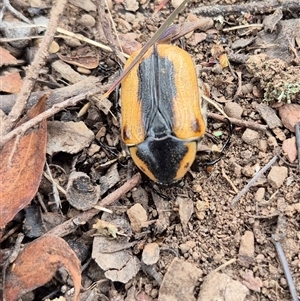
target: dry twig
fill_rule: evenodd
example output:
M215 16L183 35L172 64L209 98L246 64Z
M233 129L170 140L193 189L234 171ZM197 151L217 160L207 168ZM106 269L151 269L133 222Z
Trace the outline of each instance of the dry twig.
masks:
M38 76L41 68L47 60L48 52L49 47L52 41L56 31L58 24L60 16L64 10L65 5L67 2L67 0L63 0L59 1L55 1L51 13L49 24L46 31L45 36L35 57L27 73L22 86L21 90L13 107L3 128L3 134L7 134L13 127L18 120L25 109L27 102L33 87Z
M300 123L296 123L295 127L296 141L297 146L298 158L298 167L300 170Z
M267 1L254 1L233 5L214 5L202 6L195 9L192 9L192 13L201 15L206 16L231 15L236 14L241 15L242 12L248 12L254 14L262 14L274 12L277 8L281 7L283 11L290 11L295 12L300 11L300 2L296 0L269 0Z
M231 122L232 124L243 127L248 128L255 130L262 131L266 131L268 127L267 125L257 124L259 123L249 121L245 121L240 119L234 118L228 118ZM227 118L221 115L216 114L214 113L208 112L207 115L209 117L220 121L225 122Z
M69 98L76 96L80 94L85 94L93 90L98 86L101 86L101 80L104 78L100 77L89 76L89 77L79 82L69 86L64 87L51 90L51 94L47 102L47 107L50 108L54 105L62 102L64 99ZM16 101L18 95L14 94L7 95L1 95L0 108L4 113L8 114ZM28 101L26 109L31 108L45 93L44 91L32 92ZM105 85L105 86L98 88L100 94L109 87Z
M10 254L8 259L6 260L2 269L3 288L3 301L6 301L5 289L6 277L6 271L9 265L15 261L19 254L21 249L21 245L23 240L25 236L23 233L19 233L14 247Z
M284 215L279 213L276 231L276 233L271 235L271 240L274 245L276 250L282 267L284 272L293 301L299 301L297 294L297 293L293 280L291 272L289 268L287 260L280 242L283 240L286 235L286 219Z
M229 177L227 176L225 171L223 167L222 168L222 175L224 179L228 182L236 194L237 192L238 194L238 190Z
M246 194L252 185L261 177L263 173L269 169L277 160L278 159L278 155L275 155L268 163L268 164L264 166L261 170L256 173L255 175L241 191L233 198L231 202L231 206L234 206L239 199Z
M30 20L23 15L18 11L11 5L9 0L3 0L3 6L0 15L0 21L1 23L5 10L8 10L19 19L26 23L30 24L31 23Z
M45 233L62 237L67 235L76 230L79 225L83 225L101 211L97 209L93 208L89 210L84 212L73 218L72 218L58 226L52 229L49 232ZM139 183L141 179L141 174L136 174L129 180L120 187L103 199L98 202L95 206L99 207L103 207L107 206L111 204L129 191Z
M99 88L95 89L95 90L81 94L77 96L70 98L63 102L56 104L51 108L47 110L35 117L24 123L4 136L0 137L0 149L9 141L18 135L25 133L27 130L38 124L43 120L48 118L54 115L67 107L76 105L78 102L89 97L91 94L99 92Z

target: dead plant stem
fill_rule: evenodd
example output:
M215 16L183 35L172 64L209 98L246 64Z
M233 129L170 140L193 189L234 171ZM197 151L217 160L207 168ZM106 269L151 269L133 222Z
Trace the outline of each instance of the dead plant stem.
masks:
M16 123L25 109L28 100L31 92L38 77L40 71L42 67L45 63L47 59L48 55L48 50L56 31L60 17L64 10L67 0L62 0L60 1L55 1L51 13L49 24L46 31L45 36L35 57L29 69L28 70L22 86L21 90L13 107L9 115L3 128L3 135L9 133Z
M208 16L229 15L236 15L234 14L241 15L243 11L253 14L261 14L270 13L274 11L279 7L281 7L283 11L288 11L295 12L300 11L300 2L297 0L270 0L266 1L255 1L247 2L239 4L231 5L215 5L201 6L197 8L192 10L192 13L208 17Z

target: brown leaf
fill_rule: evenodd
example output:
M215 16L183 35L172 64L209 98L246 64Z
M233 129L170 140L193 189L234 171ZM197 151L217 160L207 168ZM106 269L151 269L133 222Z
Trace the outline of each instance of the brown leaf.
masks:
M214 59L218 59L221 55L225 53L225 51L222 45L213 45L211 49L211 52L212 56Z
M6 299L8 301L12 301L16 300L26 293L49 282L59 268L62 267L66 268L72 277L74 285L74 300L79 301L79 296L81 284L81 277L80 262L76 255L67 243L62 238L48 235L40 238L27 245L23 251L18 256L16 260L9 270L6 279L5 287Z
M222 68L225 68L229 66L229 61L226 53L224 53L219 56L219 61Z
M88 69L94 69L98 67L100 58L98 54L96 53L91 52L91 53L84 54L78 53L77 55L69 56L65 56L58 53L57 56L63 61L67 63L75 66L82 67Z
M0 91L2 91L8 93L16 94L20 92L21 87L23 83L22 79L19 73L17 72L13 72L15 73L8 73L2 76L0 76Z
M291 132L295 132L295 130L294 128L296 123L300 122L300 105L296 104L286 104L280 107L279 108L279 114L281 118L281 120L284 126L290 130Z
M9 53L9 51L0 46L0 67L4 65L9 66L9 65L13 65L17 63L17 59Z
M1 191L0 198L0 210L1 214L0 223L0 229L13 219L16 214L31 202L38 189L45 161L46 148L47 128L46 119L41 124L30 130L18 139L18 137L7 143L0 152L0 187ZM35 106L28 112L27 116L20 121L18 125L36 116L44 111L47 97L43 96Z

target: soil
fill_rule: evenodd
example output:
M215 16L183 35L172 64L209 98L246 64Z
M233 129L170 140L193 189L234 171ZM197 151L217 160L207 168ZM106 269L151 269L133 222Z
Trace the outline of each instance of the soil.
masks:
M75 251L84 267L82 285L85 290L80 300L179 300L164 288L165 299L159 296L161 287L165 284L164 278L174 258L190 263L197 271L192 296L180 300L201 300L199 294L206 277L219 267L233 259L232 263L222 268L221 272L250 288L247 295L238 300L257 301L292 300L288 284L271 236L282 234L281 244L299 297L300 293L300 184L298 163L281 154L271 168L266 171L232 207L231 201L247 184L280 150L284 141L295 136L294 132L282 125L279 117L279 125L265 130L250 130L240 126L234 127L229 146L219 162L212 167L193 168L181 182L168 188L156 185L144 177L138 186L107 208L115 212L109 218L107 213L100 213L95 217L119 226L117 232L128 236L126 243L133 243L127 249L131 256L141 261L144 247L149 243L157 243L160 251L154 270L142 266L136 274L125 283L110 280L99 265L94 237L95 218L63 238L71 245L76 245ZM278 21L268 10L256 14L245 11L238 14L214 15L214 26L206 31L203 40L195 42L196 31L182 38L182 46L193 59L201 79L209 88L211 98L221 106L229 116L265 125L271 117L263 118L257 106L263 104L269 107L278 119L278 108L288 102L300 105L300 69L299 65L300 43L299 11L284 11ZM80 151L59 152L61 146L48 152L47 161L50 165L53 177L66 189L71 171L83 172L88 175L92 186L100 185L101 197L105 197L138 171L129 156L118 158L127 149L121 144L120 111L117 93L110 94L107 110L91 101L91 105L79 118L78 113L88 101L84 101L55 115L51 122L83 122L94 135L89 132L89 142L83 142ZM151 1L108 1L117 33L134 33L136 41L144 45L173 10L176 0L166 4L156 16L151 16L158 4ZM65 10L59 26L70 31L107 44L98 24L100 18L95 10L84 7L90 2L69 1ZM47 230L95 205L75 205L61 193L62 208L58 209L53 203L51 183L43 177L39 191L40 197L48 210L47 217L52 212L56 220L47 221ZM93 68L91 76L102 78L102 84L112 83L121 71L116 58L112 53L88 45L83 52L99 58L99 67ZM33 92L59 88L73 84L52 66L59 58L56 53L50 55L47 64L41 71ZM60 274L47 284L29 293L21 300L41 300L49 295L50 300L62 295L72 287L69 281ZM229 134L229 125L208 116L206 135L200 148L222 148ZM59 54L66 56L77 55L85 45L75 45L58 36L55 40L59 45ZM176 24L199 18L199 14L193 13L200 6L199 1L190 1L187 8L174 20ZM224 0L220 1L202 1L201 5L245 5L247 1ZM11 4L28 17L30 4L21 0L11 0ZM6 226L5 233L24 222L26 213L22 212ZM18 232L24 229L21 225L3 244L2 249L12 249ZM249 24L263 24L268 21L269 30L259 27L248 27L226 31L222 29ZM18 58L30 63L25 54L33 51L32 42L21 50ZM43 15L49 18L52 2L42 1ZM197 163L214 159L220 155L215 152L211 155L199 156ZM32 203L42 214L45 226L45 213L36 197ZM41 234L27 234L23 243L30 242ZM137 212L125 213L136 203L143 205ZM51 138L61 135L62 142L73 138L61 131ZM230 67L222 65L221 53L230 60ZM253 274L253 287L246 280L250 270ZM210 103L206 111L219 113ZM227 299L223 296L219 300L235 300L234 293ZM287 82L293 84L289 90L284 89ZM145 219L140 219L145 210ZM142 223L140 227L136 227L136 223ZM116 234L117 240L123 236ZM44 225L41 232L46 233ZM266 18L272 16L271 21Z

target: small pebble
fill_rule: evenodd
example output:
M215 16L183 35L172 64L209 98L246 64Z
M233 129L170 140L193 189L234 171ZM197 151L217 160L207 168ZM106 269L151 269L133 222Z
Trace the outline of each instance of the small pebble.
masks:
M76 68L78 72L82 74L87 75L91 74L91 70L87 69L83 67L78 66L77 68Z
M139 4L137 0L126 0L124 3L125 8L127 11L131 11L134 12L138 10L139 8Z
M144 222L148 221L147 220L147 215L146 211L142 206L141 204L137 203L127 210L127 214L129 218L130 222L133 232L140 232L141 230L144 226Z
M260 151L261 149L261 151L266 153L267 151L267 149L268 145L266 140L259 140L258 147Z
M151 265L156 264L159 259L159 252L160 254L159 245L156 243L149 243L147 244L146 244L143 250L142 257L143 262L147 265Z
M99 152L100 148L100 146L96 144L92 144L89 148L88 150L88 154L89 156L93 156L95 153Z
M125 14L125 19L128 23L133 24L133 23L135 20L135 15L133 13L127 12Z
M246 264L246 266L253 263L254 261L254 235L252 231L245 231L244 235L242 237L241 235L239 254L239 258L241 262L241 263Z
M247 165L243 167L242 170L242 174L246 176L247 177L252 178L255 173L255 166L254 166Z
M229 102L228 104L227 102L224 108L225 113L230 117L237 118L237 119L241 119L243 111L243 108L238 104L234 102Z
M277 115L274 109L267 105L263 103L256 105L256 110L258 111L261 116L265 121L270 129L273 129L278 127L282 127L282 125L281 121Z
M260 139L260 134L258 132L248 128L249 129L246 129L242 136L242 140L246 143L252 146L257 146Z
M270 136L267 141L268 145L271 147L279 146L278 145L276 138L274 136Z
M288 139L287 139L283 141L282 148L282 150L285 156L286 156L290 163L292 163L296 160L297 156L296 139L297 138L293 137Z
M184 254L189 251L189 250L194 248L196 245L195 241L187 241L187 242L180 245L179 248L182 254Z
M258 254L256 257L256 262L258 263L262 263L264 261L265 257L263 254Z
M184 1L182 0L172 0L171 3L175 10L177 7L179 7L179 5Z
M79 20L78 19L79 24L80 24L86 27L90 28L95 26L96 21L91 15L87 14L83 14Z
M272 187L276 188L277 189L282 185L287 177L288 173L288 171L287 167L283 166L273 166L270 171L268 175L268 180Z
M157 298L158 294L158 290L156 289L152 289L150 295L152 298Z
M255 196L255 201L258 203L262 202L264 200L265 194L265 188L261 187L256 191Z

